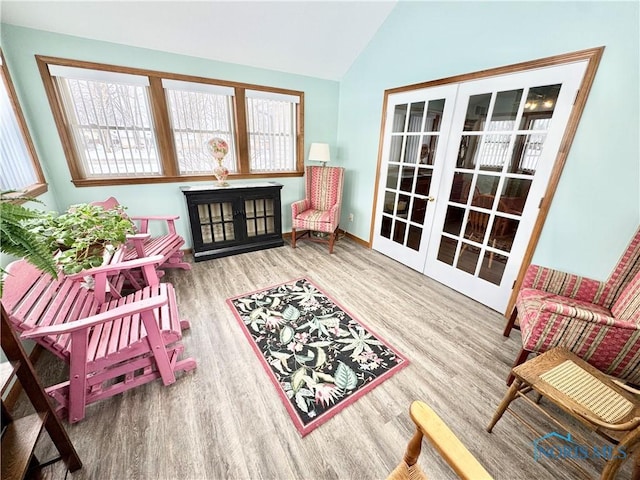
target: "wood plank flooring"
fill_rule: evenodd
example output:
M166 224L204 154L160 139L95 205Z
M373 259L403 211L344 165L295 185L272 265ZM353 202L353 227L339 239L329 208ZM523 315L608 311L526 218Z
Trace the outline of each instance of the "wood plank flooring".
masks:
M534 461L531 435L507 413L490 435L484 430L506 389L505 379L521 343L516 330L509 339L502 336L505 319L499 314L389 258L342 238L330 256L325 245L301 242L296 250L287 246L193 264L192 272L171 271L163 278L176 286L180 314L191 321L191 329L184 334L185 354L198 360L196 371L182 375L174 385L165 388L158 381L89 407L86 420L67 428L85 467L67 477L76 479L384 479L400 461L414 429L407 411L412 400L421 399L433 407L496 479L563 479L584 478L563 460ZM304 438L300 438L275 390L225 302L226 298L303 276L307 276L411 360L411 364ZM446 464L425 444L420 463L433 480L456 478ZM48 354L42 356L37 365L46 383L64 374L62 363ZM45 478L64 479L66 473L62 462L47 468ZM583 461L591 477L597 477L602 465ZM37 457L45 461L52 451L45 441ZM545 434L556 429L541 419L535 419ZM515 408L525 416L535 416L525 404ZM627 468L620 478L631 477Z

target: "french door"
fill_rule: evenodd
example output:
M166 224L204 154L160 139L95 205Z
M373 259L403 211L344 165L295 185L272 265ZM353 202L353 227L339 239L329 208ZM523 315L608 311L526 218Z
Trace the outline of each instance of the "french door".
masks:
M434 202L438 191L445 161L446 148L457 90L457 85L401 93L393 96L392 104L387 105L387 117L385 121L385 138L382 155L385 160L380 177L377 202L378 212L375 219L373 248L382 252L410 267L420 271L424 269L428 244L434 218L435 206Z
M587 61L573 63L389 95L374 227L373 248L499 311L504 311L537 217L540 203L546 189L579 86L586 70Z

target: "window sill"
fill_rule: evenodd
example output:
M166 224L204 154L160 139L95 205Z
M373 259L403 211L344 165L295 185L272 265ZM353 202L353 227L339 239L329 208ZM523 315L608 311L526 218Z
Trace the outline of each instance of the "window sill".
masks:
M48 186L45 182L41 184L34 184L26 188L19 190L14 193L3 195L3 198L8 199L16 197L15 204L21 204L29 201L24 199L19 199L19 197L26 197L35 198L47 192L48 190Z
M109 177L103 178L77 179L71 180L76 187L88 187L97 186L120 185L148 184L163 183L173 183L217 181L214 175L202 176L191 175L193 176L161 177L127 177L117 178ZM227 180L256 179L272 178L303 177L304 171L298 172L261 173L251 174L230 174Z

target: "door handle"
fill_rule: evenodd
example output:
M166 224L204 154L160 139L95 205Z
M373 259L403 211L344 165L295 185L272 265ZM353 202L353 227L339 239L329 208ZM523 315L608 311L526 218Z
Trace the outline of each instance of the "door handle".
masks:
M432 196L428 196L427 199L429 202L433 202L437 199L436 198Z

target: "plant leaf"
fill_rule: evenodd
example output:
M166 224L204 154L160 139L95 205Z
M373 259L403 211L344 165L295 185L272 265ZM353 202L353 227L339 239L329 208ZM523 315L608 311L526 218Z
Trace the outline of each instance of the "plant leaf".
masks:
M319 367L325 363L327 359L325 351L322 349L318 349L316 362L315 367Z
M335 375L335 385L342 390L352 390L356 388L357 384L357 377L355 373L352 369L342 362L339 362Z
M299 394L296 394L295 398L296 404L300 410L305 411L303 412L308 413L308 406L305 397Z
M322 372L314 372L314 376L321 380L322 380L327 383L334 383L335 385L335 380L333 376L326 374Z
M288 344L294 337L295 333L294 329L288 326L284 326L280 331L280 343L283 344Z
M291 381L294 392L298 392L303 383L304 379L304 377L306 374L306 369L305 367L301 367L292 374Z
M300 316L300 311L296 308L291 305L288 305L283 312L282 315L284 319L291 322L297 320Z

